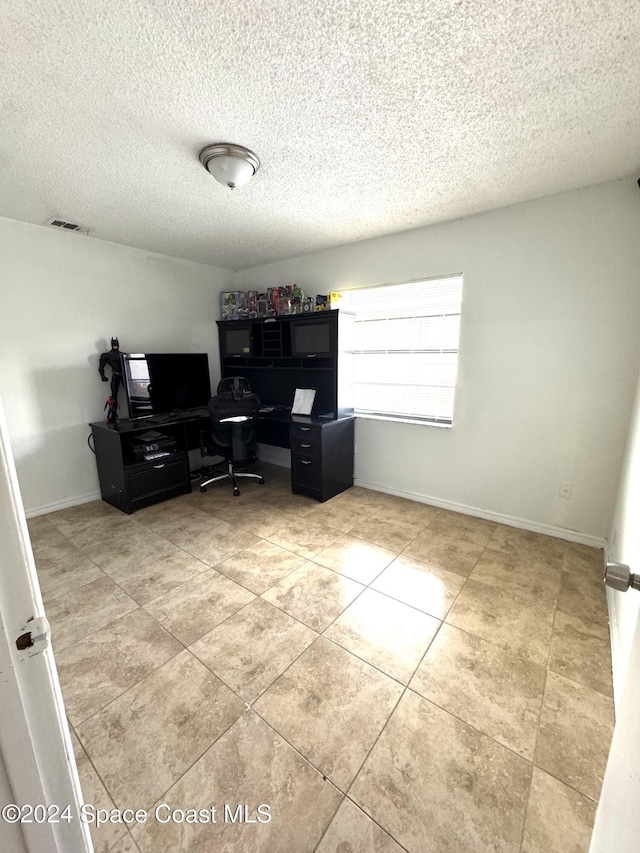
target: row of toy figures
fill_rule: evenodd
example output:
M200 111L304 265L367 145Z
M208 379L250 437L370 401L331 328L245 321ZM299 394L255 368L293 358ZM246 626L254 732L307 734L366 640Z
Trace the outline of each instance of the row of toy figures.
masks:
M118 423L118 416L117 411L119 407L118 396L119 389L123 381L122 366L119 345L119 341L117 337L111 337L111 350L101 353L99 360L99 366L98 370L103 382L108 382L109 378L105 374L105 368L109 367L112 371L111 380L111 393L106 402L104 408L107 412L107 422L113 424Z

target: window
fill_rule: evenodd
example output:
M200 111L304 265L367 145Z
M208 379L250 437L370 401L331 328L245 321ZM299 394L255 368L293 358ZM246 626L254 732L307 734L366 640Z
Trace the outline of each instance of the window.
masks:
M383 285L341 292L340 308L355 314L354 369L354 408L357 415L448 425L452 424L454 397L457 368L460 312L462 292L462 275L395 285Z

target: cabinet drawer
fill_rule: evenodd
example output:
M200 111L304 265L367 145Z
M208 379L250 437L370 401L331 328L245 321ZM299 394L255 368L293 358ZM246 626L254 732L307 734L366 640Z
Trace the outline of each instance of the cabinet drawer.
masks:
M321 427L311 425L297 424L291 424L291 435L292 439L300 439L306 441L313 440L311 441L321 442Z
M292 434L291 441L291 450L292 456L310 456L319 457L321 454L321 445L320 441L312 437L298 437Z
M320 490L322 482L322 465L321 460L317 457L312 457L298 456L292 458L292 482L294 486L299 485L305 487L309 487Z
M182 457L171 462L151 464L142 468L136 466L135 470L127 472L127 477L129 489L129 500L135 501L148 496L190 484L188 466L185 458Z

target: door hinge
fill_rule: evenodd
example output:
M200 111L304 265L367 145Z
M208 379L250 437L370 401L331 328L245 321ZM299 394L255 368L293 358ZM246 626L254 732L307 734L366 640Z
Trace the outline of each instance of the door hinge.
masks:
M33 656L40 653L49 647L50 643L50 625L45 616L34 617L27 621L21 628L21 632L16 641L16 646L19 651L26 651L28 656Z

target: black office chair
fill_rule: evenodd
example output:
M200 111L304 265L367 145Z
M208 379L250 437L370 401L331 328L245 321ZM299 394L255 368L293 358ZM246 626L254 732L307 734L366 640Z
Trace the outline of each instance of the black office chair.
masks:
M264 484L263 475L236 470L254 461L256 444L255 425L260 403L260 399L257 394L252 393L249 383L244 377L227 377L218 384L216 396L209 401L208 407L212 425L208 431L201 433L201 456L222 456L227 460L228 471L214 475L200 484L200 491L205 492L208 484L229 478L232 484L234 497L240 495L237 478L253 478Z

